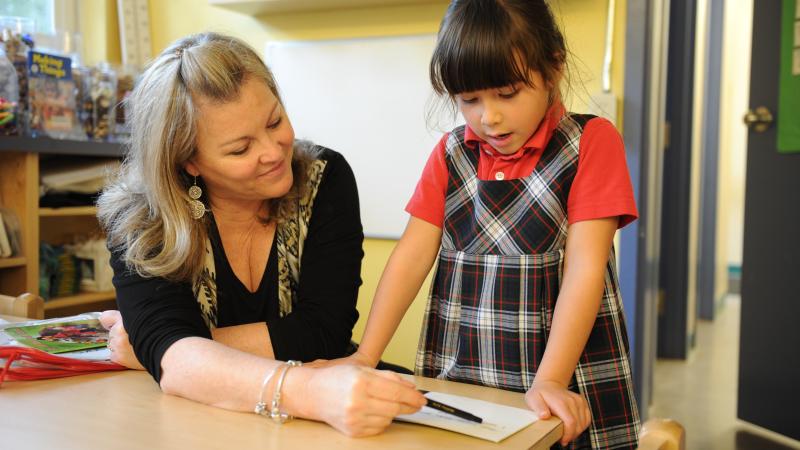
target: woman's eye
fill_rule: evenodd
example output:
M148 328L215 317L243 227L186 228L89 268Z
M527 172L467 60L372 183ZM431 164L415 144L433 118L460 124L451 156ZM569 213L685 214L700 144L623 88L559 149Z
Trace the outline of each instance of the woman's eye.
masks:
M282 117L279 117L278 119L271 123L267 125L267 128L270 129L275 129L279 127L282 122Z
M236 156L242 155L246 153L250 146L249 142L244 148L234 151L233 151L228 154Z
M462 103L471 104L475 103L477 100L478 99L474 97L464 98L466 97L461 97L461 101Z

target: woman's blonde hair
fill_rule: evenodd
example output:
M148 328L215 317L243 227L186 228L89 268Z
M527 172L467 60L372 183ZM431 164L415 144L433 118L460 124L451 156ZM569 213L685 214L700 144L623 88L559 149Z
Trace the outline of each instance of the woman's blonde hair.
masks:
M112 251L118 252L129 268L144 276L158 276L178 281L192 281L202 273L209 215L199 221L191 217L187 190L193 181L183 167L196 151L197 123L199 116L196 100L202 98L217 102L229 102L237 99L244 81L251 78L263 81L280 102L280 97L272 73L251 47L237 38L209 32L186 37L174 42L150 63L126 103L131 127L131 141L119 174L102 193L98 201L98 215ZM313 156L309 145L296 144L292 164L294 182L289 194L279 199L266 200L270 219L281 220L281 213L289 210L285 206L302 194L300 190L307 184L306 167Z

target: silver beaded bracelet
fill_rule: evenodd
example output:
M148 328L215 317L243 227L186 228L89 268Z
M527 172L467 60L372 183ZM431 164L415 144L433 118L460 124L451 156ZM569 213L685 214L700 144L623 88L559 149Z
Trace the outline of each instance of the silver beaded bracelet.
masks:
M256 414L263 415L269 415L269 410L267 409L267 405L264 399L264 394L267 387L269 383L274 376L278 369L284 364L277 366L270 370L263 380L259 396L259 400L256 405L254 411Z
M281 367L282 371L275 388L269 416L275 423L282 424L294 418L287 413L280 412L281 389L286 376L289 370L293 367L297 367L302 366L302 361L289 360Z

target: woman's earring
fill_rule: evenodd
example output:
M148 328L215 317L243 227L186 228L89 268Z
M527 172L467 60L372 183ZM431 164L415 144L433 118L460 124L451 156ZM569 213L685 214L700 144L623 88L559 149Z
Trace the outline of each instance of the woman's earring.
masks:
M196 181L198 177L194 176L194 184L189 188L188 193L189 197L193 200L190 201L190 211L193 219L198 220L203 217L206 211L205 205L199 200L202 195L202 189L198 186Z

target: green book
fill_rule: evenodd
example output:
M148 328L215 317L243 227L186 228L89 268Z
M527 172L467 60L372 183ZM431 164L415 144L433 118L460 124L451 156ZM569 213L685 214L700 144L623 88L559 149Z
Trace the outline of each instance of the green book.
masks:
M97 319L79 320L14 327L9 327L2 330L20 344L54 354L105 347L108 341L108 331L104 329Z

